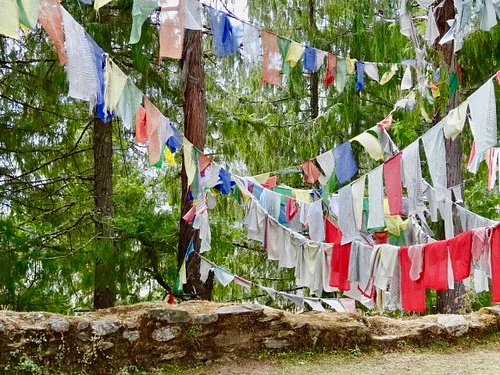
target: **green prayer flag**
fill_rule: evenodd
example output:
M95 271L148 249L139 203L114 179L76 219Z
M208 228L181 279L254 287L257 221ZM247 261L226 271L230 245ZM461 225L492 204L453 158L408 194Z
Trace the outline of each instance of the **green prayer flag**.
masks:
M449 94L450 96L458 89L459 85L459 77L457 72L450 74L449 79Z
M282 72L285 74L289 74L291 69L289 63L285 61L286 57L287 56L291 41L284 38L278 36L277 41L278 39L278 44L282 57Z

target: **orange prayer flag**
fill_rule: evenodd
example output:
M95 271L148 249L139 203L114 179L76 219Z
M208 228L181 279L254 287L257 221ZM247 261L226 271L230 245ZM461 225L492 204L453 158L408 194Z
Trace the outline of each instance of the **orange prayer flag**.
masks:
M64 45L65 36L63 26L61 9L59 0L40 0L39 7L39 15L38 20L53 42L61 65L65 65L67 61L67 57Z
M262 33L262 46L263 50L262 71L262 75L261 84L264 82L274 85L279 86L280 84L280 73L282 62L281 56L278 44L276 35L271 32L263 30Z
M313 184L317 181L321 173L312 160L308 160L299 167L302 169L303 173L304 180L306 183Z
M184 33L184 0L162 0L161 2L159 39L160 45L159 57L160 61L163 57L175 59L180 59L182 56Z
M145 107L139 106L137 110L136 116L135 127L135 138L136 142L145 142L148 140L146 112L144 108Z
M154 165L160 160L161 156L161 147L159 133L159 128L161 120L161 113L155 105L151 103L147 97L144 97L144 106L146 114L147 125L148 147L149 161L150 165Z
M199 169L199 173L203 173L208 167L212 162L212 160L207 156L203 154L202 154L198 156Z
M384 130L388 130L391 128L392 124L392 121L393 117L391 112L388 116L381 121L377 123L377 124L379 128Z

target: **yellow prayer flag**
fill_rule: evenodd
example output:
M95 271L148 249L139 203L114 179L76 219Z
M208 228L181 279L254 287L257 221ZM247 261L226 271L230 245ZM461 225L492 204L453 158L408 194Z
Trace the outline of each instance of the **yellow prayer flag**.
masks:
M94 3L94 9L97 11L103 6L110 2L112 0L95 0Z
M380 143L378 138L367 132L364 132L351 139L351 142L356 141L360 143L365 149L368 154L375 160L384 160L384 154Z
M297 63L300 59L301 58L305 48L303 45L298 43L294 41L291 41L285 61L289 63L291 67L295 67Z
M20 39L19 32L19 9L16 0L0 0L0 14L2 15L2 19L0 23L0 34L16 39Z
M188 178L188 186L190 186L194 180L194 179L196 172L195 158L193 157L194 147L192 143L188 141L184 136L183 138L183 150L186 173L186 174Z
M392 78L397 71L398 69L398 65L396 64L392 64L389 71L385 72L380 80L380 84L383 85L392 79Z
M168 147L165 147L164 156L165 159L170 166L175 166L176 164L175 158L173 153L172 153Z
M354 74L355 70L355 64L357 60L356 59L346 58L346 60L347 70L348 74Z

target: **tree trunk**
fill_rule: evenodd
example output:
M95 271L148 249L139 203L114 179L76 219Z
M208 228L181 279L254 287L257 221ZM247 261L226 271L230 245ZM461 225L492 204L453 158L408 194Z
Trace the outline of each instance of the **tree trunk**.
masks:
M198 150L203 150L205 142L205 97L202 46L202 35L201 31L185 29L183 55L181 61L182 74L184 87L184 135ZM178 267L182 264L190 240L194 238L195 252L199 254L200 244L198 231L181 218L188 212L192 205L188 198L187 177L183 162L181 175L182 189L181 213L178 254ZM187 282L182 289L193 298L210 300L213 286L213 280L211 276L204 284L200 279L200 257L191 255L188 260L186 269Z
M445 138L447 175L448 187L452 187L458 185L462 186L463 179L462 170L462 155L460 134L454 140ZM436 309L438 313L458 313L463 309L465 302L465 287L463 282L455 283L454 289L437 292L437 300ZM440 33L438 40L448 31L449 27L446 21L455 17L454 1L447 0L442 7L436 11L436 20ZM457 59L454 53L454 41L441 45L436 42L435 46L436 50L442 52L444 61L448 67L448 71L450 75L457 73ZM447 106L445 115L451 110L457 107L459 103L459 91L458 89L450 95ZM455 235L461 233L461 229L459 219L454 224ZM441 113L436 113L434 117L436 123L443 117ZM458 215L453 215L455 219ZM434 4L438 5L440 1ZM453 207L454 212L457 210Z
M317 71L310 73L310 102L311 118L316 119L319 114L319 76ZM309 30L309 41L312 45L312 43L314 36L317 31L315 17L315 0L309 0L309 21L310 25Z
M319 79L318 72L311 72L310 75L310 97L311 117L312 119L316 119L318 117L319 113Z
M114 306L116 294L116 261L113 256L114 250L114 233L109 221L113 214L113 202L112 198L113 190L112 178L113 176L112 153L112 123L104 123L100 119L96 118L94 122L93 136L94 154L94 198L95 220L95 228L97 239L97 254L95 264L94 305L94 309L99 309Z

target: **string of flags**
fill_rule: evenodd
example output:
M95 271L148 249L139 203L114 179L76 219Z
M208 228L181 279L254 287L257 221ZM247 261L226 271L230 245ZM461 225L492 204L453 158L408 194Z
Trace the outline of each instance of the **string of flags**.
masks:
M386 229L398 236L406 225L400 215L409 213L420 219L422 226L415 238L425 238L427 242L432 240L423 213L428 212L432 221L436 221L438 210L445 222L447 240L441 243L448 245L448 241L455 241L453 234L453 219L451 193L461 198L460 186L449 189L442 179L446 176L446 170L442 168L443 164L440 160L429 168L436 189L423 181L421 176L418 143L419 139L401 152L395 149L388 153L387 158L382 155L381 160L386 159L383 166L378 167L368 175L370 181L379 181L369 185L368 210L364 204L365 178L361 178L339 190L335 204L334 195L326 195L331 198L330 207L336 205L338 222L337 234L330 234L330 242L334 245L351 247L362 232L363 212L367 213L367 221L373 223L367 227L373 230L376 225ZM321 199L313 200L321 195L316 189L301 191L280 186L276 186L278 177L268 174L255 176L267 186L252 185L252 194L260 200L266 207L264 215L257 215L252 219L247 216L248 238L262 242L270 260L282 261L281 255L277 255L281 249L289 251L291 243L281 242L284 235L277 234L273 228L279 227L282 222L289 222L293 212L297 212L297 206L289 196L294 196L307 203L313 202L308 209L301 211L301 223L309 226L309 240L305 242L310 249L311 241L324 241L327 237L324 228L328 222L322 226L314 227L310 225L312 217L319 217L319 224L323 222L323 203ZM444 140L444 123L454 124L445 135L449 137L455 136L463 129L463 124L456 126L456 121L451 121L456 115L452 113L449 119L445 119L421 137L428 160L435 158L444 152L443 144ZM331 155L325 155L323 162L328 168L319 162L321 169L329 170L331 174L335 173L347 182L355 172L336 171L330 160L335 161L335 155L349 155L349 159L340 159L343 166L349 165L353 155L347 144L336 150L331 150ZM488 227L494 228L496 223L480 217L461 207L456 206L463 228L469 230ZM488 283L487 279L491 274L481 269L474 274L478 291L482 291ZM305 181L312 175L319 179L320 173L312 173L312 167L301 165ZM247 188L233 175L235 184L240 194ZM404 203L402 194L402 180L405 180L408 196ZM478 90L479 94L492 83L491 78ZM393 306L400 306L411 311L418 311L409 305L393 304ZM287 263L285 258L284 266L300 268L298 263ZM305 285L315 293L319 290L306 281ZM394 301L383 294L379 296L380 301ZM314 275L328 275L328 271L319 272L315 268ZM385 203L382 182L385 182L387 199ZM382 220L372 219L383 211ZM292 244L294 236L282 228L282 233L289 233ZM350 296L361 300L362 296L356 293ZM276 188L280 190L280 195L270 192ZM322 290L329 290L324 282L318 296ZM426 305L420 300L418 310ZM489 108L492 104L490 100L484 101ZM387 144L395 147L389 137ZM390 308L383 303L379 308ZM424 198L428 200L427 206L424 203ZM329 226L335 228L334 224L330 222ZM378 202L384 202L382 208ZM299 275L308 273L299 271ZM463 111L461 107L456 112ZM303 283L296 281L299 286ZM333 267L333 260L329 267ZM388 191L387 186L393 189ZM350 290L343 289L346 293ZM301 276L296 280L302 280Z
M235 178L240 193L245 199L245 224L248 239L260 242L264 248L270 261L277 261L279 266L285 268L295 268L296 286L309 288L311 295L320 297L325 292L342 292L346 296L359 301L369 308L377 307L381 310L425 311L425 288L431 288L439 290L452 289L454 282L468 280L470 275L474 275L474 289L478 292L489 290L488 279L492 279L493 301L498 303L500 296L498 273L500 249L492 247L497 243L500 230L498 223L481 217L458 205L456 205L465 233L446 240L436 241L428 234L429 230L412 215L400 225L393 239L396 243L388 243L380 238L375 241L360 232L351 240L344 243L345 230L333 222L328 215L348 204L340 194L331 196L327 216L322 209L324 203L320 198L310 204L299 200L293 211L289 211L290 205L286 204L283 212L277 213L273 208L276 200L280 201L284 196L290 203L290 197L278 193L263 187L251 177ZM439 267L438 277L434 275L435 267ZM307 225L308 235L302 232ZM404 232L404 239L396 238ZM391 219L386 206L386 217ZM369 212L364 212L364 223ZM414 271L411 279L410 269Z
M389 115L374 126L349 140L297 166L293 166L283 169L288 170L295 168L301 170L304 176L304 182L310 184L318 182L327 188L332 175L342 186L358 174L358 166L353 154L350 144L355 141L361 144L371 159L384 161L384 169L389 170L394 166L402 165L402 172L396 174L385 173L392 177L401 175L401 181L405 181L404 187L414 190L413 186L408 186L412 178L411 174L405 177L403 171L418 169L415 173L417 181L421 175L420 167L416 160L420 160L420 156L415 154L418 150L419 141L422 141L433 184L438 192L438 200L441 200L445 190L447 189L444 142L445 138L455 139L462 131L465 123L469 123L474 139L467 169L473 173L477 173L480 163L486 159L489 171L489 190L493 188L497 179L496 175L500 168L498 163L496 99L493 80L496 79L500 84L500 71L486 80L485 83L456 108L452 110L437 124L433 126L404 150L400 151L389 136L387 131L392 125L392 113L399 108L404 108L415 98L411 95L397 101ZM281 172L272 172L262 173L260 178L268 177ZM377 168L364 175L370 177L371 173L380 172Z
M294 303L297 308L304 309L306 303L313 311L327 311L322 303L326 304L330 308L338 312L355 312L355 300L351 298L329 298L307 297L289 293L284 291L278 291L273 288L254 283L240 276L234 274L222 267L217 265L200 254L195 252L194 248L193 239L191 239L186 251L183 262L179 270L178 278L178 282L175 287L182 290L181 286L187 282L186 265L189 258L192 254L200 258L200 280L206 283L210 272L213 272L214 276L221 285L225 287L232 283L240 286L249 291L253 285L266 293L271 299L275 300L279 296L286 300Z
M400 63L384 63L361 61L322 50L285 38L241 20L232 15L201 3L197 0L134 0L132 12L132 27L129 43L134 44L140 40L142 25L151 14L159 8L159 58L181 59L185 29L202 30L202 5L206 8L212 34L212 42L214 54L220 57L230 55L240 50L247 60L252 63L258 63L262 54L262 83L281 85L281 73L288 74L293 67L300 66L306 71L317 72L324 64L325 68L323 81L326 87L335 85L337 91L342 92L346 85L348 75L356 75L355 90L363 90L365 86L364 79L365 75L382 85L387 83L396 73L400 66L406 67L401 86L404 91L413 87L411 67L415 68L416 60L406 60ZM0 34L19 39L19 26L34 28L38 19L53 40L61 63L65 64L64 40L71 43L75 34L70 34L62 25L63 18L59 12L57 0L1 0L1 4L5 4L0 9L8 21L0 24ZM430 83L426 80L418 80L422 90L430 98ZM95 0L93 7L97 10L112 0ZM386 70L380 79L379 68ZM93 79L91 83L96 83L94 76L88 76Z
M164 159L173 164L175 160L172 155L183 143L192 148L188 141L184 140L172 121L163 116L150 100L137 89L133 83L90 37L85 31L56 0L44 0L39 18L56 45L66 47L58 51L60 61L66 61L66 68L70 85L68 94L75 98L88 101L91 109L95 104L98 116L105 122L115 114L127 125L136 129L136 142L148 142L149 165L160 165ZM465 102L446 116L441 123L434 127L421 137L427 154L439 157L429 157L429 170L440 199L443 196L446 184L443 168L443 144L440 136L442 127L446 137L455 137L461 130L465 121L468 105L470 109L470 123L475 141L468 168L472 172L476 171L481 160L486 159L490 170L489 187L494 186L500 155L496 147L496 107L492 80L490 79ZM318 179L323 184L329 180L333 171L341 184L345 183L357 173L357 164L353 157L349 142L346 142L332 150L333 158L329 151L300 165L306 182L313 183ZM359 141L374 160L382 160L395 154L398 150L388 136L386 130L390 128L392 112L398 108L411 106L415 98L411 95L397 102L390 114L375 127L355 137L351 141ZM219 174L213 174L211 183L227 192L230 187L228 175L224 169L218 168ZM88 60L94 64L80 64ZM223 182L217 183L216 176ZM482 123L486 126L474 126ZM63 35L65 43L60 40ZM193 177L195 172L189 172ZM198 225L204 225L204 221Z
M341 292L349 298L359 301L369 308L377 307L382 310L403 309L407 311L425 311L425 288L452 288L454 282L466 279L473 273L475 292L489 290L488 280L499 266L490 260L490 238L496 238L493 234L498 223L479 216L457 205L460 218L466 234L443 241L436 241L427 233L429 229L420 225L414 216L410 216L396 233L404 232L406 242L419 245L399 246L375 243L360 236L344 245L341 239L344 234L323 212L321 198L309 203L314 195L312 191L296 195L306 200L292 198L294 189L276 186L271 189L261 186L254 178L233 176L246 211L245 224L248 239L259 241L266 251L268 260L277 262L280 267L295 268L296 286L309 288L312 297L304 297L300 295L278 292L271 288L256 285L274 299L278 295L292 301L300 308L306 303L314 310L323 311L321 304L315 306L310 302L328 302L321 298L323 292ZM202 257L200 268L202 279L206 280L210 269L221 284L225 286L232 282L250 289L251 283ZM328 210L334 216L339 214L339 201L345 202L340 195L331 195ZM434 280L428 275L438 261L448 277ZM412 279L403 277L403 269L409 270L418 269ZM420 266L415 265L411 254L418 250ZM494 301L498 301L498 283L495 276L494 285ZM279 208L283 198L287 199L284 210L276 209L276 201ZM185 262L180 272L180 279L185 281L185 267ZM302 233L305 225L309 228L308 235ZM384 269L384 261L393 265ZM428 261L426 267L422 266L423 258ZM450 255L449 259L442 255L447 251ZM186 260L193 251L187 251ZM418 282L422 273L422 281Z
M208 278L209 272L213 272L214 276L221 285L225 287L232 283L240 286L249 291L253 285L267 294L273 301L279 297L294 304L299 309L304 309L306 304L314 311L326 311L325 306L337 312L355 312L355 299L343 297L335 298L328 298L308 297L290 293L285 291L278 291L273 288L264 286L253 282L234 274L222 267L217 265L208 259L201 255L193 253L200 258L200 271L201 279L204 283ZM185 266L180 269L179 277L182 282L186 281L185 270Z

